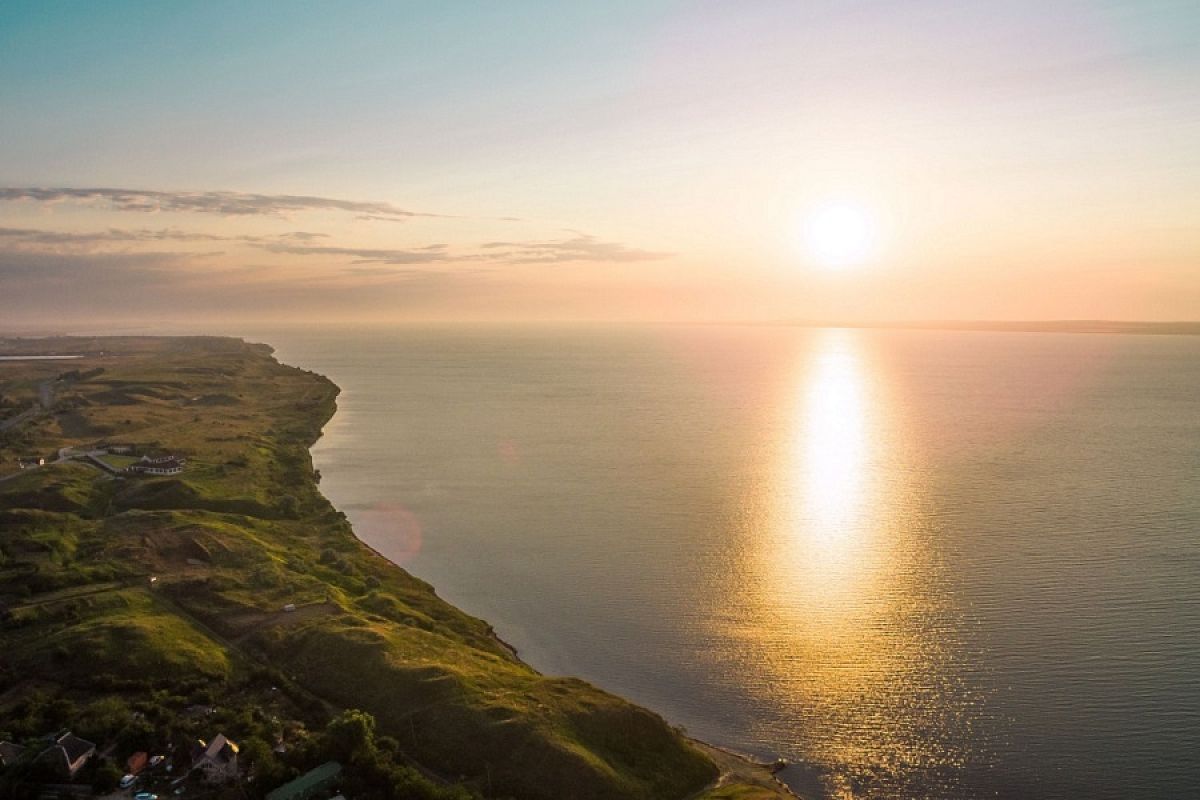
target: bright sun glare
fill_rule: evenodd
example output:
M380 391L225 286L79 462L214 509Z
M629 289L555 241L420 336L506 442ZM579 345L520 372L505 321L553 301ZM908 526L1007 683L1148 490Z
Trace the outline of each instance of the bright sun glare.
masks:
M804 222L804 244L809 254L822 266L833 268L842 268L860 264L871 254L875 238L873 226L869 215L862 209L851 204L837 203L822 206L809 213Z

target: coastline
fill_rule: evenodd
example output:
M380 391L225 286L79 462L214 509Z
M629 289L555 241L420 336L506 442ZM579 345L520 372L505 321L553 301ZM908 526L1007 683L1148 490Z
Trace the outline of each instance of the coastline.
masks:
M736 795L747 800L762 800L768 797L787 797L805 800L777 777L778 769L771 763L758 761L749 756L718 745L689 736L685 738L718 766L720 773L717 779L692 797L700 800L710 796L712 791L729 786L747 786L750 793ZM324 429L338 412L337 400L343 389L327 376L313 372L334 387L334 398L330 412L321 423L317 437L307 444L310 460L310 470L315 471L311 463L311 450L324 434ZM487 621L483 621L494 641L511 653L513 658L537 672L537 666L529 663L520 657L518 648L502 638ZM350 524L350 528L359 544L375 556L400 569L404 569L360 537ZM339 514L343 514L321 490L319 483L314 483L316 490ZM280 362L269 343L272 359L284 366L299 369L305 368ZM437 594L436 586L426 582L431 592ZM754 793L755 789L763 790L769 794Z
M337 409L338 386L317 373L280 363L270 347L228 337L82 337L65 339L0 341L0 347L25 355L62 347L90 353L67 373L50 361L2 362L0 384L15 392L16 408L37 398L37 386L53 387L44 412L19 423L0 442L0 464L14 476L0 483L7 569L0 573L0 597L6 652L0 663L0 719L19 720L3 733L30 742L52 730L73 729L110 749L133 719L162 741L224 734L246 740L273 777L263 790L335 756L320 733L344 709L367 715L382 736L389 764L442 781L429 797L468 791L488 796L546 800L775 799L792 796L762 777L762 769L691 742L661 716L577 678L544 676L522 660L489 624L439 598L432 587L368 546L320 491L310 450ZM176 462L169 474L149 475L122 468L167 451ZM80 717L71 703L29 712L57 695L95 709ZM282 736L298 758L269 755ZM196 702L213 704L213 716L195 717L190 710ZM55 453L25 469L31 453Z

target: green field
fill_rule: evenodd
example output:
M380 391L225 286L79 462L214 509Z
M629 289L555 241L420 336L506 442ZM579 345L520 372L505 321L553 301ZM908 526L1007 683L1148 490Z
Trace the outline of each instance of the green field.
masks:
M134 456L110 454L101 457L102 461L117 470L123 470L127 467L140 461L140 457Z
M118 743L149 740L159 749L218 731L250 745L245 761L277 783L319 763L341 739L332 720L343 708L363 709L374 718L380 744L358 745L364 796L439 796L437 792L524 798L684 798L713 786L721 768L656 715L578 680L544 677L515 657L486 624L438 599L431 587L367 549L318 491L307 450L334 411L337 388L324 377L279 364L265 346L218 338L129 338L54 342L57 349L87 353L56 386L53 410L0 439L0 473L19 455L119 441L187 457L185 473L165 478L117 477L74 461L32 470L0 483L0 588L6 649L0 661L0 738L32 737L54 728L70 728ZM61 376L62 363L0 363L0 394ZM139 709L139 734L95 709ZM185 712L198 703L214 703L219 711L198 721ZM765 796L761 787L741 795L736 779L714 796ZM266 779L242 788L255 797L274 787ZM396 794L399 785L424 786L424 794ZM266 744L289 742L287 755L272 754ZM38 340L8 341L6 352Z

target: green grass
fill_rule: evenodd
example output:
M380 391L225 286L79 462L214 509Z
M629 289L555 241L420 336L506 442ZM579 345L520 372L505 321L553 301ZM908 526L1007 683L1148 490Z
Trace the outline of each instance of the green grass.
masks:
M213 697L237 690L247 710L277 703L270 684L288 686L296 727L317 726L336 707L361 707L424 768L517 798L682 798L693 794L717 777L715 764L656 715L580 681L544 677L516 658L485 623L440 600L429 586L366 548L316 488L308 448L333 412L337 388L320 376L278 364L265 348L229 339L131 339L60 341L57 349L98 354L71 364L82 372L104 371L60 390L60 400L72 408L67 425L51 414L21 432L21 445L39 452L100 443L83 433L105 429L107 440L184 455L189 467L176 477L115 479L78 464L57 465L0 484L0 602L12 609L3 625L6 660L0 663L0 696L35 674L64 692L131 702L151 689L181 705L201 687ZM0 366L0 394L56 374L43 364L22 371ZM290 615L279 610L287 602L302 607ZM265 672L275 676L266 684L253 677ZM12 454L0 441L0 462Z
M140 457L135 456L111 454L101 456L100 460L117 470L122 470L131 465L140 461Z
M156 686L168 686L181 680L198 678L219 679L229 677L231 665L229 656L221 645L169 608L165 608L146 590L137 589L116 593L109 601L77 621L48 626L34 638L28 628L17 638L26 640L15 663L19 671L43 675L54 675L81 686L127 681Z
M102 476L97 470L81 464L68 462L23 470L20 474L0 484L0 500L5 508L27 508L58 512L81 512L89 507L96 495L94 484Z

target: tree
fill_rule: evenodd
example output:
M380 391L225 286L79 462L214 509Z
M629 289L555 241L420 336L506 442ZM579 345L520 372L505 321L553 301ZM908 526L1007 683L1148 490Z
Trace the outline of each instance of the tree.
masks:
M121 731L118 735L118 744L121 750L131 752L150 749L156 740L154 727L145 719L140 717L131 720Z
M286 770L280 762L269 744L261 738L256 736L251 736L243 739L240 745L240 757L253 773L256 786L265 791L284 782L286 775Z
M361 710L350 709L339 715L329 722L325 731L326 746L337 758L346 762L370 762L376 759L375 722L373 716Z
M93 791L98 794L107 794L117 789L122 775L120 768L109 759L104 759L96 768L92 784Z
M104 741L118 733L131 720L131 710L123 700L115 696L106 696L91 703L77 716L74 726L79 734L95 741Z
M283 495L278 502L279 513L286 518L297 518L299 506L297 499L291 495Z

